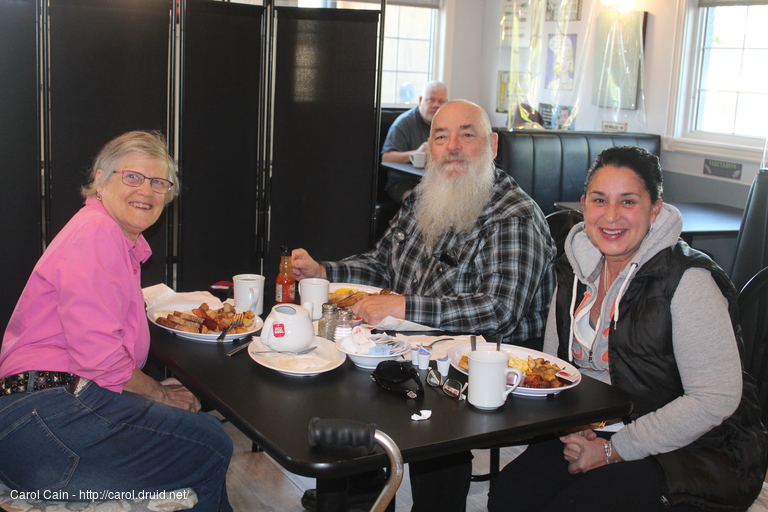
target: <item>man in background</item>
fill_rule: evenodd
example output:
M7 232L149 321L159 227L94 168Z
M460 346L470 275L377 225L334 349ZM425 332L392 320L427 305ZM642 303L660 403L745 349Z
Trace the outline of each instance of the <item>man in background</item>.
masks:
M439 108L449 100L446 86L442 82L432 81L425 85L417 106L405 112L398 117L390 128L381 150L383 163L409 163L409 154L416 152L426 152L426 147L432 121ZM385 190L392 199L398 203L402 203L404 199L421 180L418 176L389 169L388 180Z

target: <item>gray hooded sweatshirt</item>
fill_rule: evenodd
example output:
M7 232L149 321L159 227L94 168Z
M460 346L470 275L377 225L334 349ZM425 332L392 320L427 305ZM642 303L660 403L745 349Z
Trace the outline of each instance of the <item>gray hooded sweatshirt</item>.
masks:
M669 452L689 444L719 424L734 412L740 402L742 391L741 364L726 301L708 270L695 268L685 271L671 302L673 329L673 347L685 393L656 411L638 418L617 432L612 438L614 450L626 460L638 460L654 454ZM682 229L682 215L672 206L665 203L636 254L616 278L603 301L597 326L589 326L589 312L595 300L603 266L603 255L588 239L583 223L576 225L566 239L565 252L574 271L574 288L579 281L585 284L590 295L582 304L574 304L571 308L572 353L576 364L584 374L609 383L610 348L609 344L611 317L618 321L618 305L624 292L638 269L661 250L676 244ZM555 306L553 297L545 333L544 352L557 355L558 339L554 316Z

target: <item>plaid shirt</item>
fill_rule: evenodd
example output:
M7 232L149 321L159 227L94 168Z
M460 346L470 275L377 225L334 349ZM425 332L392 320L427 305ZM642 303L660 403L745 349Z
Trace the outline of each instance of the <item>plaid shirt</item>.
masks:
M478 333L488 335L503 334L505 342L517 343L536 337L542 337L554 286L553 261L556 250L540 207L505 173L497 169L491 198L470 234L450 232L443 236L433 249L426 246L416 222L414 194L408 197L386 232L373 250L338 262L323 262L330 281L366 284L390 289L406 296L406 320L449 331Z

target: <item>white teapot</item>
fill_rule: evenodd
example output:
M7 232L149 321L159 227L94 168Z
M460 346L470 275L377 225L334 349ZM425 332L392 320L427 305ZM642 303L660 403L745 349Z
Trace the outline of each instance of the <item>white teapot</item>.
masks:
M265 320L261 333L261 342L273 350L282 351L297 352L309 347L314 339L314 327L308 310L301 306L294 304L279 304L274 306Z

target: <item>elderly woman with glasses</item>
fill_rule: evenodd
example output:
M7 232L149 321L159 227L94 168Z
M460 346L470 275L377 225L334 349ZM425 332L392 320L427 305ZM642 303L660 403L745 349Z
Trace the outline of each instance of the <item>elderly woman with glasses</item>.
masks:
M165 207L179 192L176 162L168 153L165 140L159 133L135 131L124 134L107 143L96 158L87 184L82 191L86 203L52 241L36 265L9 322L0 351L0 478L9 488L20 491L55 491L57 498L67 501L90 501L93 491L123 493L191 488L198 494L198 511L232 511L226 495L225 478L233 446L216 418L200 412L200 401L174 378L159 382L142 372L149 350L149 331L140 282L140 266L152 253L142 233L157 221Z

